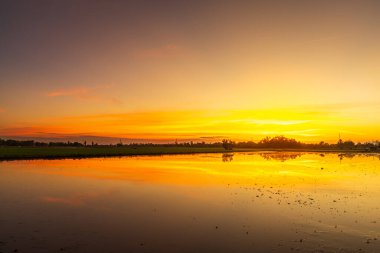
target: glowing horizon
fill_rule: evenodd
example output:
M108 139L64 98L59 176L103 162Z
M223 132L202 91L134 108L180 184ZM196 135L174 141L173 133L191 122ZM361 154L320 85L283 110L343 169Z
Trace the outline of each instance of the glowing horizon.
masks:
M176 140L188 140L212 142L227 138L237 141L256 141L268 136L284 135L305 142L315 142L324 141L332 143L337 141L340 134L344 140L363 141L376 140L377 128L365 124L371 120L372 114L366 117L358 115L357 107L353 105L332 105L320 111L314 111L310 108L296 109L258 110L254 111L242 110L211 110L144 112L74 116L41 119L28 125L24 123L13 127L5 128L0 131L0 136L43 137L90 136L136 139L157 142L170 142ZM356 120L361 117L361 122Z

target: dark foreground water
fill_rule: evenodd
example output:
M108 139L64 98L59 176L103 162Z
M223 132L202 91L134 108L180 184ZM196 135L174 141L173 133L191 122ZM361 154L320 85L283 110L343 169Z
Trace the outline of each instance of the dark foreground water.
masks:
M182 252L375 252L380 252L380 158L376 155L353 155L266 152L261 153L178 155L161 156L71 160L43 160L0 162L0 252Z

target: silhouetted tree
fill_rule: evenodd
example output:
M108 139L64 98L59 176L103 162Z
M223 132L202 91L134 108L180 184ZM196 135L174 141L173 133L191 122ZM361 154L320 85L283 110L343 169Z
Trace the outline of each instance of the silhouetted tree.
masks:
M259 142L259 147L268 148L295 148L300 147L303 145L302 144L294 139L283 137L285 136L276 136L272 138L268 137L266 137Z
M224 139L222 141L222 145L225 150L232 150L233 148L234 142L230 140Z

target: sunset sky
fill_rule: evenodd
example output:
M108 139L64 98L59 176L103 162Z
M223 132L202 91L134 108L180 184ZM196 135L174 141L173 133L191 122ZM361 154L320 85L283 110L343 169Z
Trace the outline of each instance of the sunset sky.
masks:
M336 142L340 133L342 138L363 141L380 139L380 0L263 1L105 1L0 1L0 138L20 137L41 138L84 136L102 136L149 141L170 142L174 140L216 141L225 138L256 141L266 136L283 135L307 142Z

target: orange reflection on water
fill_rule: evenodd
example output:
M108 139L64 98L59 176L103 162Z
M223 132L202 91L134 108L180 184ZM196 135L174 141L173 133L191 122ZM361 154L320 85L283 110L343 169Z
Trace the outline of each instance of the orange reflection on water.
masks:
M76 241L83 243L78 246L78 252L269 252L292 252L296 248L311 252L338 252L355 252L362 248L366 252L379 252L380 248L380 222L378 197L380 193L380 161L378 155L352 154L328 154L285 152L254 152L250 153L146 156L114 158L14 161L0 163L0 217L8 217L0 220L0 239L17 235L14 245L26 252L39 246L38 242L28 239L40 228L39 238L44 238L43 244L51 253ZM6 248L7 252L13 248Z
M33 173L108 180L120 180L156 184L194 185L221 185L238 183L247 186L256 184L298 187L314 187L318 185L329 188L346 187L351 188L354 184L363 183L377 187L379 176L377 169L379 162L378 156L371 156L357 155L353 157L347 156L343 161L344 155L334 154L325 154L321 155L306 153L261 152L260 153L215 154L193 155L149 156L113 158L72 159L54 160L42 160L20 161L16 163L9 163L6 167L15 167ZM373 175L368 177L369 173Z

